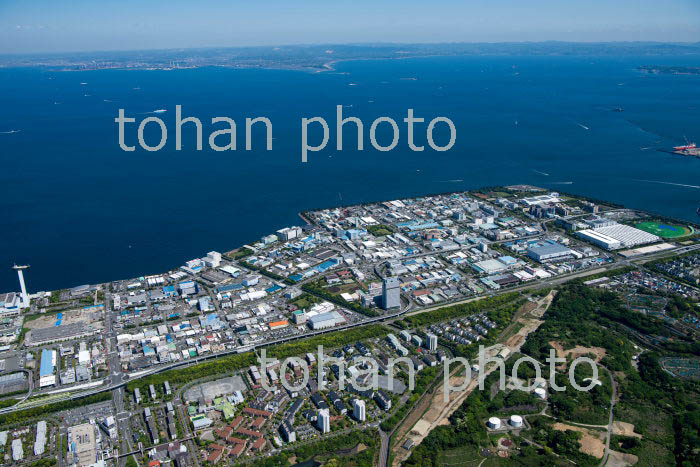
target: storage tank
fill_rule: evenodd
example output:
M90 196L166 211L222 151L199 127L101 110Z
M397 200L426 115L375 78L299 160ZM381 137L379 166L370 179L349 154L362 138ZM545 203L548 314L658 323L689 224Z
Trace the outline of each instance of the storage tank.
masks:
M546 399L546 390L540 387L539 387L534 390L534 395L540 399Z
M523 420L521 416L517 415L512 415L509 422L511 426L516 427L522 427L523 425Z
M487 423L487 426L492 429L499 429L501 426L501 420L497 417L490 417Z

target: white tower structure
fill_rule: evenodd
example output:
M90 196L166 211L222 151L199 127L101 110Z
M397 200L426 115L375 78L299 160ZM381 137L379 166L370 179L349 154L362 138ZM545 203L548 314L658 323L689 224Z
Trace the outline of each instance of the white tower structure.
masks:
M25 308L29 307L29 298L27 292L23 275L23 270L27 269L31 266L27 265L16 265L16 264L12 267L17 271L19 279L21 290L21 296L22 300L19 308Z
M357 399L353 399L353 415L356 420L362 422L366 421L366 409L364 401Z
M318 411L317 422L317 426L322 433L326 433L330 432L330 415L328 409L322 409Z

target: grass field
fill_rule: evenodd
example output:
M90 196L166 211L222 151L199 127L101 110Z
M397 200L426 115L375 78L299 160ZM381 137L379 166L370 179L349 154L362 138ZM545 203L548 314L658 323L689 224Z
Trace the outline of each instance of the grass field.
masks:
M444 451L440 455L440 456L437 464L443 467L472 466L476 467L482 463L487 458L481 455L479 449L473 446L466 446ZM498 458L494 459L495 463L491 463L491 465L498 465Z
M680 225L667 224L656 222L643 222L636 225L636 228L663 238L667 239L684 237L691 234L692 230L688 227Z

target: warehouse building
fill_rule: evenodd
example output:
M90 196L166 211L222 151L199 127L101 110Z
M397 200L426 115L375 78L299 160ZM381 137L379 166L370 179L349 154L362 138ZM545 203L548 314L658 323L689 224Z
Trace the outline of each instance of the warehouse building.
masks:
M622 248L622 245L620 241L607 235L598 232L592 229L582 230L577 232L576 235L580 238L602 248L609 250L616 250Z
M526 254L532 259L539 262L553 261L555 260L564 259L573 256L573 252L570 248L555 242L546 242L548 243L539 244L529 247Z
M56 350L43 349L42 351L40 365L40 380L39 384L40 388L51 386L56 384L55 366L56 366Z
M27 385L28 381L26 373L21 372L14 372L16 373L11 373L0 376L0 394L4 394L23 390L27 389Z
M490 274L496 274L504 271L508 269L508 266L501 262L492 258L487 260L480 261L471 265L473 269L479 273Z
M96 333L94 329L85 323L80 322L69 324L63 324L59 326L53 326L46 328L33 329L27 332L25 343L28 346L39 346L49 343L66 341L90 336Z
M660 237L626 225L620 224L614 224L609 226L579 231L576 235L585 240L609 250L614 250L622 248L630 248L660 241Z
M312 330L316 330L330 328L342 324L346 322L345 318L339 313L336 311L332 311L324 313L318 314L309 318L308 322Z

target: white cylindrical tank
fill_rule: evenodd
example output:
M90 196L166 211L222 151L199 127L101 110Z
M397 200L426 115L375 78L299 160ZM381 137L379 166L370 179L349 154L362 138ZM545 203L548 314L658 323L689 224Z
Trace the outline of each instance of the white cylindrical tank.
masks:
M534 394L540 399L546 399L546 390L541 387L539 387L534 390Z
M510 418L509 422L511 426L515 427L519 427L523 426L523 420L521 416L517 415L512 415Z
M492 429L499 429L501 426L501 420L497 417L490 417L487 423L487 426Z

